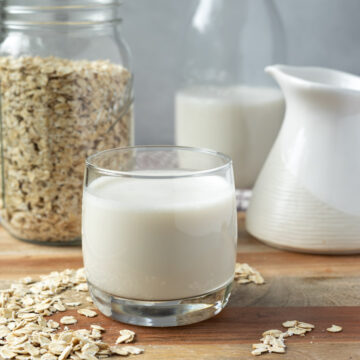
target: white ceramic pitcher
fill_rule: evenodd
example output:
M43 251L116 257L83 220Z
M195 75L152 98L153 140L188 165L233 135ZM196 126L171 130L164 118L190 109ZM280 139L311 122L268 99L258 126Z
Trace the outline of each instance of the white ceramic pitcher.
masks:
M275 78L284 92L287 108L284 122L277 139L255 185L246 221L247 230L254 236L271 245L292 250L319 253L351 253L360 252L360 77L343 72L322 68L275 65L267 67L266 71Z

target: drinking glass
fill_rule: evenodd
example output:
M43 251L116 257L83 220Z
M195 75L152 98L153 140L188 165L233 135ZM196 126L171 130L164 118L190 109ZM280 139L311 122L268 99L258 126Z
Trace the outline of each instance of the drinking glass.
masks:
M82 232L84 261L90 292L95 304L103 314L122 322L146 326L176 326L198 322L213 316L221 311L228 302L233 280L236 257L237 221L235 191L231 158L212 150L171 146L142 146L107 150L91 156L87 159L83 195Z

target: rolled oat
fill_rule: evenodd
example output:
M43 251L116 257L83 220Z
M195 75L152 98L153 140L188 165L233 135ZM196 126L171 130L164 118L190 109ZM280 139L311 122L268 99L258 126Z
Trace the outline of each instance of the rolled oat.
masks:
M281 326L288 328L285 332L277 329L271 329L263 332L263 336L260 340L260 343L253 344L251 354L255 356L261 355L265 353L277 353L281 354L286 352L286 348L285 339L291 336L296 335L305 336L306 333L311 331L316 327L312 324L301 322L294 320L286 321Z
M329 332L334 332L332 333L341 332L343 330L341 326L335 325L333 324L332 326L326 329Z
M130 330L124 329L125 330L120 330L120 335L116 341L116 344L126 343L130 343L134 341L135 336L135 332L134 332Z
M89 318L96 317L98 315L95 311L88 309L80 309L76 311L79 313L79 314Z
M70 330L65 326L61 332L60 324L51 319L47 320L43 317L59 312L61 307L55 308L54 304L63 304L62 294L67 290L73 290L80 284L84 284L86 280L83 268L78 270L66 270L62 272L53 272L47 276L42 276L40 281L34 281L28 284L25 280L12 284L9 289L0 290L0 358L26 360L32 359L41 360L53 360L78 359L95 360L105 358L117 354L123 356L143 354L143 349L133 346L121 346L117 345L113 347L102 341L102 333L106 330L98 325L91 325L91 329ZM135 332L128 330L121 330L120 335L126 338L125 344L135 340ZM74 316L65 316L59 321L64 324L73 324L77 321ZM33 312L36 307L40 313ZM45 304L50 304L48 308Z
M53 57L27 57L18 58L0 57L2 140L2 186L0 186L0 212L3 224L14 235L25 240L48 242L69 242L80 237L81 202L84 162L87 156L100 150L129 145L132 137L131 74L124 67L105 61L75 61Z
M77 321L75 317L73 316L65 316L60 319L60 323L66 325L71 325L77 323Z
M263 277L260 273L260 272L253 268L249 265L246 263L236 263L235 270L235 276L234 278L236 282L240 284L244 284L253 283L257 285L261 285L265 283L265 281Z

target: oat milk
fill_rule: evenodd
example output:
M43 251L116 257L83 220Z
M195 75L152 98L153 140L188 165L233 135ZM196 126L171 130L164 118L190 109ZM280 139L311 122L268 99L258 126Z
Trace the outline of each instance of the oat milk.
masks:
M176 141L178 145L203 147L222 152L230 156L233 161L236 189L248 189L252 188L278 133L283 118L285 105L281 91L275 88L265 87L235 86L231 87L194 87L179 91L176 96Z
M226 285L233 279L236 253L236 216L234 188L219 176L204 176L198 177L145 179L104 177L96 180L85 190L83 200L83 251L86 270L89 282L107 293L129 299L152 300L171 300L201 295Z

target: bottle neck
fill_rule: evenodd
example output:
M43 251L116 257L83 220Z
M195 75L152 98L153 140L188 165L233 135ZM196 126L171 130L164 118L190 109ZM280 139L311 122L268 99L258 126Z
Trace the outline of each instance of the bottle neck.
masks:
M59 7L59 0L32 0L29 6L29 0L4 0L1 5L1 21L4 30L19 30L23 28L31 29L40 27L55 28L59 30L70 27L72 28L79 28L111 25L115 25L121 22L120 12L121 0L62 0Z

